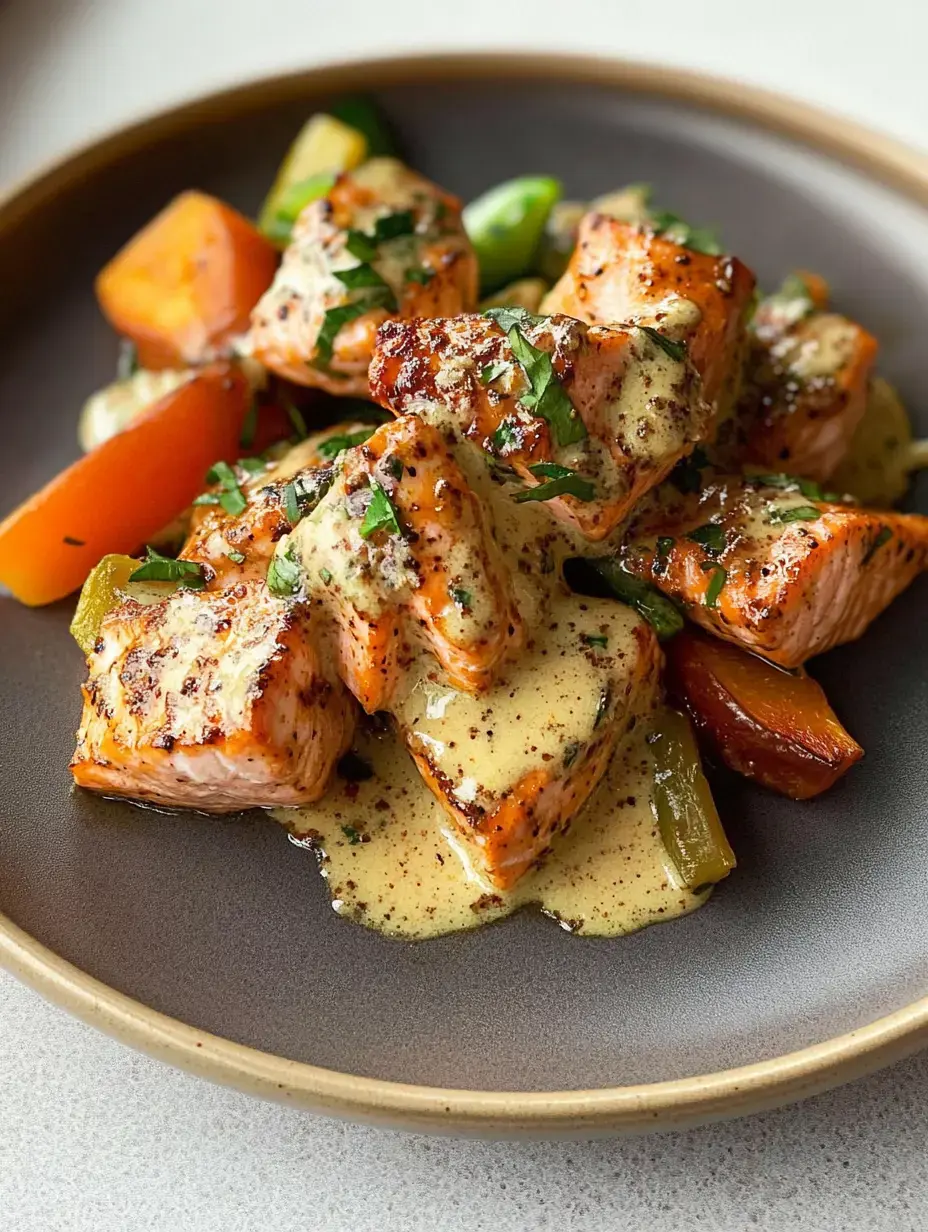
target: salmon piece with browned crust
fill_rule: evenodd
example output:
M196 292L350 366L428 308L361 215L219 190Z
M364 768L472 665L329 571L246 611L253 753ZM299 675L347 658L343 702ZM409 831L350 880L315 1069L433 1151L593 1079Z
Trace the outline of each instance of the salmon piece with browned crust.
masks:
M518 480L522 490L511 493L514 500L545 500L547 509L591 540L604 539L626 516L643 493L662 480L709 430L713 411L701 397L698 380L672 336L652 329L592 327L566 316L537 317L505 309L490 315L387 323L381 328L370 372L371 395L396 414L448 413L460 432L482 449L499 476Z
M460 201L394 159L371 159L354 171L341 175L327 196L308 205L300 215L273 284L253 310L249 346L252 355L272 371L299 384L321 387L335 394L367 396L367 372L378 326L391 315L402 317L451 315L472 310L477 302L478 274L476 257L463 228Z
M381 426L365 443L340 456L330 489L277 551L287 566L300 572L293 589L321 608L336 631L338 670L368 712L388 707L400 675L424 643L456 687L471 692L487 687L499 662L519 648L522 624L505 569L481 504L456 460L453 447L437 428L411 415Z
M928 564L928 517L835 504L816 498L821 494L785 476L762 476L755 480L739 477L717 478L698 493L683 495L666 486L631 523L622 553L624 566L685 606L688 617L721 638L739 644L786 668L798 667L809 658L861 636L867 627Z
M222 484L214 484L199 500L192 513L189 534L179 554L180 558L201 564L208 589L221 589L239 581L264 580L278 541L292 529L291 516L303 516L315 497L321 497L332 475L331 466L341 450L359 443L375 431L376 425L349 420L314 434L287 451L283 456L260 467L258 459L248 460L252 466L235 465L233 472L239 493L246 503L242 512L230 512L222 505Z
M708 255L688 248L655 233L651 225L625 222L594 211L585 216L580 225L577 244L565 273L543 301L542 312L565 314L594 325L644 324L664 331L672 321L678 326L690 363L701 378L703 399L712 406L715 424L729 411L738 392L745 344L745 325L752 303L754 276L744 264L733 257Z
M464 848L475 867L497 887L506 889L547 854L554 836L565 831L602 778L618 745L657 702L661 653L651 628L622 604L565 594L552 605L547 624L533 635L519 659L505 665L493 687L479 696L461 694L437 676L413 677L394 707L398 725L423 777L451 818L453 838Z
M327 666L317 647L311 612L272 596L263 583L242 583L220 592L180 590L153 605L127 600L105 617L97 643L88 658L89 676L83 688L84 708L71 770L77 785L102 793L210 812L229 812L256 806L297 805L317 800L324 793L335 763L350 745L356 718L356 703Z
M783 471L826 482L844 458L865 410L878 343L870 333L846 317L824 310L828 292L823 281L805 273L789 277L780 291L761 302L753 322L742 396L720 444L720 460L729 465L750 464Z

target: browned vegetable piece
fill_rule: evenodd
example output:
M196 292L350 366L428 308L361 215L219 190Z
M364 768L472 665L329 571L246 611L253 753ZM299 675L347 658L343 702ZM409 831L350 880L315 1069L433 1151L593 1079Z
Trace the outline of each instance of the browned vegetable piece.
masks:
M737 648L689 628L667 645L670 686L691 714L702 740L727 766L793 799L806 799L824 792L863 756L863 750L838 721L818 683L802 671L791 674Z

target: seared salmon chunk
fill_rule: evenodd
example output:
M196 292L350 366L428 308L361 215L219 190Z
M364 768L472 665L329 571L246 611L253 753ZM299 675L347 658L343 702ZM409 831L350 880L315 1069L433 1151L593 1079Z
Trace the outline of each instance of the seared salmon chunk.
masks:
M818 481L828 480L845 457L865 410L872 371L878 348L875 338L857 324L840 315L818 310L808 276L792 275L777 294L762 302L754 319L743 391L732 426L734 447L726 449L723 460L736 465L749 464L785 471Z
M506 666L490 690L476 697L456 690L436 674L411 678L393 711L423 777L451 817L454 837L463 845L476 867L498 887L507 888L547 852L553 836L564 830L598 784L619 742L657 700L661 654L651 629L628 608L615 602L565 595L553 604L545 627L537 631L518 660ZM469 733L464 741L453 737L462 731Z
M697 252L656 233L650 225L626 222L594 211L582 218L577 243L566 272L542 303L543 312L566 314L594 325L640 324L664 331L673 323L686 347L688 359L701 378L703 399L711 405L716 422L728 412L738 391L745 343L745 324L752 302L754 279L748 268L735 258Z
M211 812L228 812L256 806L293 805L314 801L324 793L335 762L348 748L355 726L356 704L317 652L310 611L274 597L262 583L242 583L220 592L181 590L152 605L128 599L106 616L89 660L83 713L71 770L77 785L103 793Z
M928 517L835 504L807 495L810 486L775 474L754 480L737 477L716 479L697 494L674 494L668 484L631 525L622 555L625 566L683 604L689 618L723 639L740 644L783 667L792 668L835 646L856 639L928 563Z
M249 347L254 358L279 375L300 384L322 387L335 394L367 396L367 372L378 326L392 314L403 317L449 315L472 310L477 301L477 261L462 226L460 202L394 159L370 159L355 171L341 175L328 195L309 204L300 215L274 282L253 311Z
M481 504L456 461L451 443L437 428L411 415L383 425L362 445L341 455L330 489L277 550L276 577L293 573L293 591L311 600L335 630L336 658L343 678L368 712L388 707L399 677L420 645L428 648L457 687L471 692L487 686L499 661L520 645L521 623L507 575Z
M535 317L521 310L500 309L483 316L387 323L381 329L370 375L372 396L396 414L448 413L461 432L481 448L500 476L510 475L524 490L512 494L516 501L544 501L550 511L592 541L604 538L624 519L637 499L664 476L709 430L712 412L700 395L699 382L671 334L648 329L591 327L565 316Z

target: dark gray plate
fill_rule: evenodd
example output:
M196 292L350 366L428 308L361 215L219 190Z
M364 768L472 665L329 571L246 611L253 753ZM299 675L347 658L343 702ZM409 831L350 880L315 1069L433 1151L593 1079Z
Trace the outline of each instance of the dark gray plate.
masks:
M275 1054L356 1075L459 1088L538 1091L656 1082L763 1060L848 1031L899 1008L928 992L928 839L924 745L928 674L923 632L928 590L923 578L862 639L813 665L837 710L868 752L865 761L821 801L797 805L729 779L718 781L719 804L739 859L739 870L698 915L620 940L577 940L531 912L471 934L416 945L388 940L336 918L311 860L271 821L159 815L72 792L67 766L78 714L82 659L66 632L72 604L31 612L0 596L0 908L39 941L103 982L183 1022ZM807 265L831 280L838 304L884 341L880 369L898 383L925 434L924 326L928 316L928 224L918 209L871 180L737 119L603 85L500 77L492 83L460 66L455 81L396 84L379 92L415 166L465 197L520 171L562 175L570 196L585 197L629 181L652 181L661 200L693 220L712 223L768 285L793 266ZM176 192L192 184L253 212L289 139L316 101L308 78L297 101L258 95L248 106L205 108L185 130L175 122L126 140L117 161L101 156L24 217L0 230L0 477L3 508L10 507L76 455L75 418L83 397L112 377L117 343L93 303L92 276L121 243ZM924 483L914 504L927 508Z

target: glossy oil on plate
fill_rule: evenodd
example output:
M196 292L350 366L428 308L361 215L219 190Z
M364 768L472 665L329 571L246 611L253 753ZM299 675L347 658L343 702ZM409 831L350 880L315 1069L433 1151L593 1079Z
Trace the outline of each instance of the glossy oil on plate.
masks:
M867 756L837 788L815 803L793 804L729 777L715 779L717 797L740 867L701 912L617 941L576 938L531 911L478 931L417 944L392 940L337 918L309 854L289 843L284 829L256 814L229 820L146 811L72 791L67 767L79 711L83 658L67 634L72 603L31 612L0 596L0 911L0 954L28 980L135 1043L211 1076L304 1104L403 1122L492 1132L602 1129L717 1115L801 1093L915 1046L928 1016L920 1009L886 1035L817 1055L792 1084L779 1057L858 1030L928 994L928 825L926 583L924 577L858 642L813 663L813 671ZM117 342L95 307L91 282L104 261L176 191L197 186L253 213L298 125L329 96L371 88L398 130L410 164L466 198L515 173L560 175L569 197L586 198L629 181L647 181L679 214L714 226L768 287L797 265L820 271L832 284L836 305L882 339L879 370L898 385L922 435L928 435L924 324L928 316L928 215L908 196L783 135L797 110L745 94L745 107L783 130L778 135L739 115L737 92L708 83L596 64L454 59L342 69L246 88L146 124L76 158L0 211L0 401L2 505L4 512L76 455L76 414L86 395L112 378ZM755 1097L739 1100L737 1078L719 1076L705 1100L689 1100L682 1080L759 1063ZM928 509L925 478L907 507ZM928 175L899 155L914 187ZM659 1083L623 1101L622 1088ZM828 121L809 121L826 145Z

